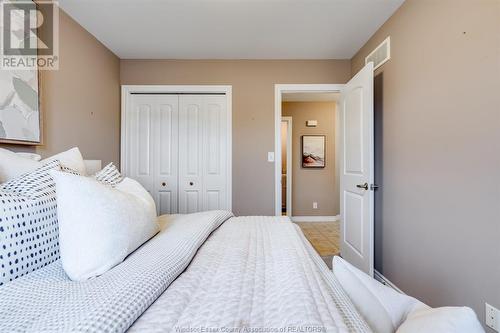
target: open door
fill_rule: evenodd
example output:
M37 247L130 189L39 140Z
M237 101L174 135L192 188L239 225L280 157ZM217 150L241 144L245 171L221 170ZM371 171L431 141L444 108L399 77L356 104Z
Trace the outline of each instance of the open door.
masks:
M347 83L342 91L340 107L341 152L340 157L340 177L341 255L344 259L363 271L373 277L374 271L374 166L374 128L373 105L373 63L370 62Z

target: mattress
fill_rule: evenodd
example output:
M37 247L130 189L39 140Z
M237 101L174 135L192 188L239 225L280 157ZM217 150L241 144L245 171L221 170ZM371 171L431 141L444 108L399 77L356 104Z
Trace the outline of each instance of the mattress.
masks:
M360 316L332 273L312 248L299 229L287 219L267 217L233 217L230 212L214 211L162 218L162 231L133 253L122 263L98 278L83 282L70 282L58 261L0 287L0 332L134 332L371 332L364 319Z

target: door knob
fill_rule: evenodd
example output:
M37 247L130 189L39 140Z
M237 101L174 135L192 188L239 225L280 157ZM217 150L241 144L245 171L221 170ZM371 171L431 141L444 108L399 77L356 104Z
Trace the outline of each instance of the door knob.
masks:
M192 186L195 184L193 182L189 182L189 185Z
M363 183L365 184L360 184L356 185L356 187L361 189L368 190L369 186L368 183Z
M166 186L166 182L163 182L162 181L161 186L165 187Z

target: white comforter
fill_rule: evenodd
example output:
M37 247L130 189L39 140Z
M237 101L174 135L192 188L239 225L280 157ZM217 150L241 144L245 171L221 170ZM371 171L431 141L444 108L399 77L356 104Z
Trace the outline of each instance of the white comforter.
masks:
M214 211L174 217L162 227L162 231L128 257L125 261L99 277L83 282L70 281L58 261L0 287L0 332L123 332L130 328L130 332L200 332L204 331L261 332L369 332L369 329L333 276L297 227L286 219L263 217L232 218L231 212Z
M230 219L215 231L200 249L188 268L130 328L130 332L335 332L370 332L369 328L354 307L333 275L312 248L298 227L284 219L271 217L240 217ZM186 216L178 216L168 223L172 225L182 224Z

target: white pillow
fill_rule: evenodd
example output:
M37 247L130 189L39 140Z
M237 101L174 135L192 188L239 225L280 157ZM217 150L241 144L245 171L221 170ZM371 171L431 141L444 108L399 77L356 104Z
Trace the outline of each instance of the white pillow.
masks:
M30 159L36 161L40 161L41 159L41 155L33 153L21 152L17 152L16 154L22 157Z
M23 174L34 171L41 166L40 162L35 161L21 156L9 150L0 148L0 183L6 182Z
M473 310L467 307L442 307L440 308L436 308L422 309L411 312L406 320L398 329L395 333L420 333L424 332L429 333L485 333Z
M82 175L87 175L86 169L85 165L84 160L80 151L78 147L75 147L68 150L52 156L41 161L44 164L54 160L59 160L62 167L69 168L76 171Z
M70 279L76 281L82 281L101 275L124 260L126 256L136 249L159 231L156 214L156 208L153 200L147 191L136 181L126 178L114 188L100 183L91 177L85 177L57 171L50 172L56 183L56 191L58 210L60 254L63 267Z
M406 318L407 314L415 308L427 308L429 307L414 298L397 292L391 288L384 285L353 266L341 258L337 256L333 260L333 272L356 307L374 331L380 333L393 333Z

